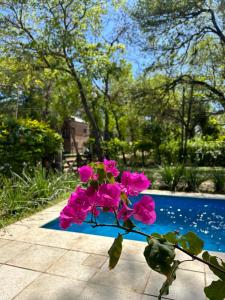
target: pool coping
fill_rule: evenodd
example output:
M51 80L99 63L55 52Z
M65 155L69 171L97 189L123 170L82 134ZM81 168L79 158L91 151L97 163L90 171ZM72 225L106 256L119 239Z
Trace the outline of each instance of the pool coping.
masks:
M166 196L180 197L193 198L209 199L220 200L224 200L225 202L225 195L221 194L200 193L186 192L173 192L165 190L155 190L147 189L140 193L143 194L153 195Z

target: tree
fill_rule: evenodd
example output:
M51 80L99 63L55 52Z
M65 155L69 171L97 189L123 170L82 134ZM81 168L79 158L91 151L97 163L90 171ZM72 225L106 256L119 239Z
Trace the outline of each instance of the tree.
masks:
M210 1L200 0L186 1L182 0L176 1L153 1L139 0L136 5L132 13L134 18L138 23L147 41L144 45L145 49L149 50L155 59L149 69L149 71L155 68L165 70L174 78L173 86L178 83L193 85L205 92L213 103L222 105L222 112L219 108L220 113L224 113L225 101L225 91L223 82L224 76L224 59L220 60L224 55L225 38L224 29L224 1Z
M60 131L64 119L74 114L75 110L78 110L79 95L76 87L67 74L63 74L57 70L41 69L37 68L41 61L34 61L32 66L25 60L19 60L15 58L9 58L3 55L0 60L0 75L1 83L0 87L1 95L1 105L0 109L1 113L19 117L27 117L39 120L50 122L51 126L58 131Z
M108 1L99 2L94 0L74 1L66 0L58 1L54 0L42 1L19 1L13 1L1 2L0 9L0 23L2 24L1 37L1 51L18 57L26 57L26 61L32 62L34 58L40 61L39 68L61 71L63 74L67 74L76 85L79 92L79 98L84 111L91 125L93 134L96 142L96 152L99 159L102 159L103 153L100 145L101 139L101 133L93 113L90 107L90 100L92 96L87 92L87 86L92 86L92 78L89 71L90 67L95 68L95 66L102 65L107 57L107 53L105 45L102 41L97 39L98 34L100 34L101 24L101 17L107 10L107 5Z

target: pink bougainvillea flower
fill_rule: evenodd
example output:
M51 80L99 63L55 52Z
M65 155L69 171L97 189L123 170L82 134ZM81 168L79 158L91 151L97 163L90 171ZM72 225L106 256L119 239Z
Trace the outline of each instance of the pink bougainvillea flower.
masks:
M129 208L126 204L123 203L123 205L121 209L120 208L117 215L118 219L122 219L124 221L128 220L133 214L133 209Z
M134 172L136 173L132 173L128 171L124 171L122 175L121 182L122 186L124 187L123 190L126 191L127 194L132 196L136 196L142 191L146 189L150 186L150 182L146 176L142 172L141 174Z
M152 224L154 223L156 219L155 204L153 199L149 196L143 196L140 201L139 201L134 204L133 211L133 215L135 219L142 222L143 223L148 224Z
M64 208L60 213L60 226L64 229L65 229L69 227L71 223L82 224L85 219L86 219L88 211L81 208L77 206L73 207L69 205L68 205L64 207Z
M99 195L98 204L98 205L103 207L106 208L117 208L119 204L120 198L120 185L117 183L110 184L110 183L108 184L102 184L99 188L98 197Z
M81 181L85 183L87 183L92 176L93 176L94 172L92 168L93 167L91 167L87 165L85 166L83 166L78 169L78 170L80 177Z
M79 205L82 209L86 210L90 209L91 203L93 199L94 201L94 195L93 193L93 197L88 195L88 194L87 190L82 188L78 186L76 190L76 194L77 194L75 202L75 205Z
M110 160L104 159L103 164L104 162L105 169L107 173L111 173L114 177L117 177L118 176L120 172L119 171L116 167L116 163L117 165L116 161L112 160Z

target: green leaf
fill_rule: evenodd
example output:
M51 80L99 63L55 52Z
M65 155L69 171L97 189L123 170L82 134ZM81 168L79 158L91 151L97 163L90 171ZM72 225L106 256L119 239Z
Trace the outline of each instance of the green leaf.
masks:
M166 240L173 244L177 244L178 240L177 234L174 232L170 232L166 233L165 235L163 235Z
M93 180L92 181L91 179L90 184L96 191L98 188L98 182Z
M167 278L166 280L163 284L160 290L160 296L164 295L168 295L169 293L169 288L172 284L173 282L176 278L176 272L179 266L180 262L180 261L175 260L173 263L173 266L172 264L171 269L168 275L167 274Z
M110 270L114 268L117 264L121 255L122 251L122 245L123 237L120 233L117 238L116 237L111 247L108 252L110 258L109 261L109 268Z
M130 202L125 192L121 192L121 200L127 205L131 204L130 203Z
M105 177L106 173L105 173L104 169L98 168L97 171L98 176L100 181L104 179L105 179Z
M204 246L204 242L193 232L189 232L183 235L182 235L178 241L178 242L182 247L183 248L191 253L191 254L196 255L200 254L202 251Z
M166 276L168 276L168 274L170 274L172 266L170 265L173 263L175 256L175 247L170 243L164 239L163 239L158 240L153 238L149 240L149 244L146 247L144 251L144 255L147 263L153 270Z
M129 229L130 230L134 228L135 227L137 226L129 219L125 221L123 225L125 227Z
M162 238L162 235L158 233L152 233L151 236L158 238Z
M225 298L225 281L219 280L217 281L213 281L210 286L204 288L205 295L206 295L208 299L213 300L224 300Z
M225 272L225 262L223 262L223 260L216 257L217 256L211 256L206 250L202 255L203 260L207 262L209 262L219 268ZM225 274L214 268L210 266L209 265L210 270L217 276L222 280L225 281ZM217 261L220 260L221 264Z
M115 183L115 179L113 175L111 173L107 173L107 178L110 184L111 183Z

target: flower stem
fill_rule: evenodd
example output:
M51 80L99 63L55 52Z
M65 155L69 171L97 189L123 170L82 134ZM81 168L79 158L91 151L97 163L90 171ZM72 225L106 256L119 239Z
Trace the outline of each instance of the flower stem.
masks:
M91 222L88 222L93 228L98 227L112 227L119 228L127 232L131 232L136 233L149 238L157 239L156 237L149 235L138 230L133 229L129 229L123 226L116 224L103 224L95 222L89 221ZM221 269L221 268L216 266L211 263L204 260L197 256L192 254L187 250L183 249L183 248L176 244L173 244L174 247L179 250L190 256L193 260L197 260L223 273L224 274L225 274L225 270Z

